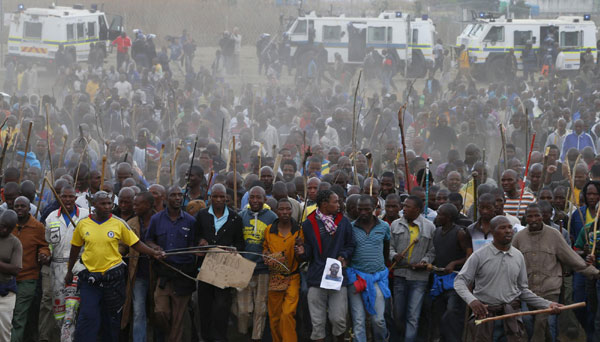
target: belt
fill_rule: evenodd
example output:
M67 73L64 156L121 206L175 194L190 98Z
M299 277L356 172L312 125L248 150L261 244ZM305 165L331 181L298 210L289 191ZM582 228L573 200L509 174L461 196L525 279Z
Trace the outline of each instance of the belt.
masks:
M70 260L69 259L68 257L52 257L51 260L51 262L58 263L66 263Z

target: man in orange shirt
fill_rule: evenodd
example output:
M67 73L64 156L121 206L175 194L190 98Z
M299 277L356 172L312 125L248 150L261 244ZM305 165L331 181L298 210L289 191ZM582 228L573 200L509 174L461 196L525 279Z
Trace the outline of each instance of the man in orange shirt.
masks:
M25 340L25 331L27 323L29 309L31 308L34 301L39 274L42 264L47 264L50 260L50 253L48 245L45 239L45 228L43 224L35 219L30 213L30 202L27 197L21 196L14 200L13 208L17 214L18 221L17 226L12 232L20 241L23 247L22 262L22 269L18 274L16 279L17 283L17 294L12 323L11 341L18 342Z
M125 32L122 32L120 36L115 39L111 44L117 46L117 70L119 70L123 64L124 62L129 49L132 45L130 38L127 36Z

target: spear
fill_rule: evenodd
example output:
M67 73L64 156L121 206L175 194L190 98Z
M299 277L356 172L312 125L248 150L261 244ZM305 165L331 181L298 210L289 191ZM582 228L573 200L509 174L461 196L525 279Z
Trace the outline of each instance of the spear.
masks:
M369 195L372 196L373 180L372 165L373 161L372 158L372 154L373 153L369 152L365 154L366 159L367 157L368 165L368 178L370 178L370 188Z
M408 193L410 193L410 189L409 170L407 158L405 139L404 128L404 121L403 114L404 106L399 109L398 114L399 127L401 136L402 151L404 159L405 173L405 182L406 188Z
M19 178L19 183L21 183L22 177L24 173L27 155L29 147L31 131L32 129L33 122L29 122L28 133L27 132L26 144L23 159L20 171Z
M424 212L426 216L428 211L429 193L429 188L430 182L429 180L430 166L432 162L431 158L426 159L425 178L425 204L425 208Z

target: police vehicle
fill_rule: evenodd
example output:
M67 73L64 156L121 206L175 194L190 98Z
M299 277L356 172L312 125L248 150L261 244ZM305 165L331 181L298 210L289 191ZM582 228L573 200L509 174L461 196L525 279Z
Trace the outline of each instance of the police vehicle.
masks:
M464 45L468 50L472 68L476 76L491 78L496 77L501 78L505 68L503 58L513 48L517 60L518 68L522 69L523 64L521 58L522 52L528 43L537 51L538 59L542 59L548 52L548 48L556 43L564 55L561 65L555 66L560 70L579 70L581 54L590 48L596 60L596 26L589 15L575 16L560 16L555 19L508 19L503 16L496 18L488 14L480 13L475 21L467 25L463 31L457 38L457 46Z
M400 12L383 12L377 17L346 17L342 15L338 17L325 17L317 16L314 11L296 18L284 35L289 40L291 47L291 55L297 62L306 60L309 52L322 44L327 51L327 61L332 64L335 60L335 54L339 53L344 63L352 65L358 65L362 64L370 48L377 50L380 54L386 49L394 49L397 53L400 60L400 70L404 71L407 60L409 72L415 76L424 76L427 69L434 66L433 47L435 43L435 26L426 14L420 18L413 18Z
M86 9L83 5L75 5L71 7L61 6L51 6L47 8L26 8L20 4L16 12L5 14L4 25L9 26L8 47L8 56L18 61L29 62L35 62L47 65L52 64L57 50L61 44L67 52L72 53L75 61L87 61L90 49L90 43L100 43L104 48L123 31L123 18L119 16L114 16L109 26L104 12L98 10L97 5L92 5L90 9Z

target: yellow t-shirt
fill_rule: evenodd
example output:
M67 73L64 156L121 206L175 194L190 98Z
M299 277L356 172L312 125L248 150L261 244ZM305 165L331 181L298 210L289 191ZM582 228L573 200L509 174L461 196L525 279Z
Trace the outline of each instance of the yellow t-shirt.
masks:
M317 205L315 204L311 205L309 205L304 212L304 216L302 218L302 222L304 222L307 218L308 214L309 215L317 209Z
M109 219L99 224L89 217L79 221L73 233L71 244L79 247L84 246L84 250L82 254L82 259L83 263L89 272L104 272L123 261L118 249L120 241L131 247L140 240L124 221L111 216Z
M573 187L573 193L570 200L574 205L579 206L579 202L580 197L581 189L579 189L575 187Z
M418 238L419 232L419 228L417 225L413 224L409 224L410 240L409 244L411 244ZM408 254L406 258L406 260L410 260L414 247L414 245L412 245L409 249Z
M591 215L591 213L589 209L586 210L585 224L583 225L587 225L593 222L594 222L594 218Z

